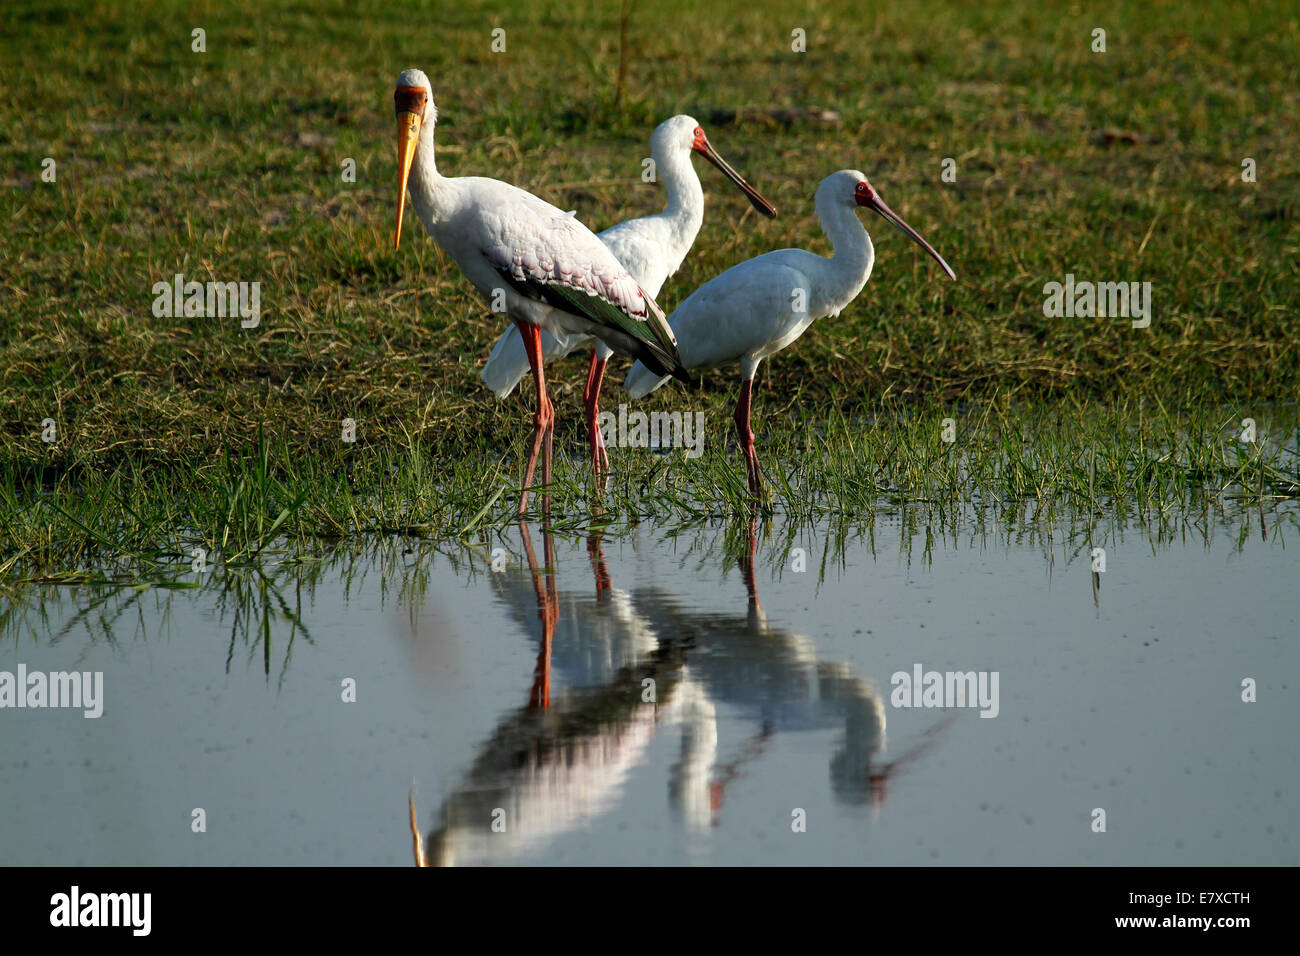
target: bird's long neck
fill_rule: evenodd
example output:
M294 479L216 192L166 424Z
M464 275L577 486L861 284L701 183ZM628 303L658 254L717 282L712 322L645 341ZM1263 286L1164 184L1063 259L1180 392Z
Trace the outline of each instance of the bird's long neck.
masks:
M676 237L689 249L702 224L704 209L704 193L698 177L692 164L689 150L676 149L669 151L667 155L653 155L656 170L666 189L668 202L662 217L669 223Z
M419 143L414 156L409 179L409 190L413 204L419 216L427 223L438 221L445 212L443 198L445 179L439 172L436 165L435 148L435 132L436 122L430 120L421 127Z
M856 208L839 203L826 202L818 204L816 212L823 231L832 243L834 254L831 261L835 277L842 277L847 286L856 284L853 294L860 290L869 277L874 264L874 247L868 232L858 216Z

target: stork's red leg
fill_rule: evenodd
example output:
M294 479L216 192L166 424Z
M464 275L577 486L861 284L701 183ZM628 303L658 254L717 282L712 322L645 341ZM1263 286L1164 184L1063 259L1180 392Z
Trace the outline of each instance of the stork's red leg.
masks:
M554 545L548 522L543 527L544 551L546 560L545 581L543 581L543 571L538 566L526 523L521 521L520 529L538 602L539 618L542 628L542 635L529 702L530 709L548 708L550 703L551 669L551 656L555 630L558 622L558 598L554 572L555 566Z
M548 487L551 479L551 453L554 413L553 406L548 397L544 377L540 328L522 320L515 320L522 337L536 384L537 396L537 409L533 440L524 478L519 510L521 516L526 513L530 489L539 453L545 443L545 453L543 465L543 481ZM544 512L549 513L549 493L544 496Z
M592 349L587 380L584 392L584 403L589 431L593 466L598 481L603 472L609 472L609 463L603 439L597 423L599 414L598 401L606 365L606 361L598 358L596 350Z
M552 461L554 417L553 407L548 397L547 402L548 416L544 436L543 467L543 484L546 488L543 492L543 512L545 519L550 517L551 498L550 489L552 478ZM540 356L541 348L540 329L537 329L537 347Z
M738 435L746 460L747 465L749 489L752 494L758 496L761 492L761 478L750 420L751 401L753 378L747 378L743 382L735 413L735 419Z

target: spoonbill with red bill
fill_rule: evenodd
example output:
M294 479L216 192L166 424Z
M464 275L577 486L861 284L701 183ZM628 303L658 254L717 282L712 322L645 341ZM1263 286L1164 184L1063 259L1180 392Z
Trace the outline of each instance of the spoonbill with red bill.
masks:
M665 186L667 205L663 212L619 223L597 234L650 297L657 297L664 281L677 270L689 252L703 223L704 191L689 156L696 151L729 178L744 193L757 211L769 218L776 217L776 209L715 151L699 123L689 115L677 115L661 123L651 135L651 158L656 176ZM604 342L590 336L571 335L564 344L546 332L541 333L543 361L548 363L587 346L592 348L584 396L593 465L598 475L608 468L608 459L597 423L599 412L598 401L606 365L613 352ZM531 367L523 336L515 326L502 333L480 376L498 398L506 398Z
M761 480L750 419L753 380L760 362L794 342L818 318L837 315L861 292L870 276L875 260L874 244L856 213L859 207L873 210L922 247L953 280L956 274L936 250L883 201L862 172L842 169L825 178L816 191L815 211L823 230L835 251L829 258L798 249L781 249L744 261L697 288L669 317L683 363L689 369L739 364L742 382L734 419L747 464L749 492L757 496L761 491ZM638 360L624 382L633 399L642 397L661 386L668 378Z

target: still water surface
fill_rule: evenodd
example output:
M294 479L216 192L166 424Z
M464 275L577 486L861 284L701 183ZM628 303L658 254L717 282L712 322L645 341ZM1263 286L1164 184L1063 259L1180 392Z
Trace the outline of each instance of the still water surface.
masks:
M239 570L210 569L197 590L32 588L15 596L0 622L0 671L103 671L103 716L87 720L79 710L0 710L0 863L13 864L413 864L408 798L413 780L421 855L430 863L689 864L1297 864L1300 751L1296 746L1300 544L1295 511L1195 517L1157 530L1136 521L1031 522L1025 514L935 519L905 508L856 527L808 526L795 530L740 521L680 530L643 524L619 535L549 534L538 524L507 528L479 547L392 538ZM974 672L986 697L950 707L906 707L901 675ZM1092 547L1105 548L1105 572L1092 572ZM1255 681L1255 702L1243 701L1243 681ZM207 832L192 832L199 807Z

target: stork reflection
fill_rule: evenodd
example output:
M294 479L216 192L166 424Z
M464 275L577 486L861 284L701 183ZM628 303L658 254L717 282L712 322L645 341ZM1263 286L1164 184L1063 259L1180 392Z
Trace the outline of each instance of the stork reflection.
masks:
M738 562L748 596L745 614L698 610L659 588L620 589L611 577L599 532L586 541L594 588L559 589L554 537L548 524L542 528L544 565L538 564L528 524L518 525L523 561L492 577L492 588L514 622L538 647L538 659L527 701L503 714L460 784L445 799L426 841L415 836L417 864L510 862L537 853L566 834L584 827L620 802L633 769L649 763L649 745L661 731L674 729L681 735L665 787L675 815L687 830L706 831L724 812L726 793L764 753L776 734L841 730L829 767L833 794L849 804L880 805L891 775L922 752L934 737L896 760L884 761L886 716L882 695L848 665L820 660L812 639L767 621L754 576L757 519L735 530L745 539ZM718 708L721 703L754 727L743 739L719 741Z

